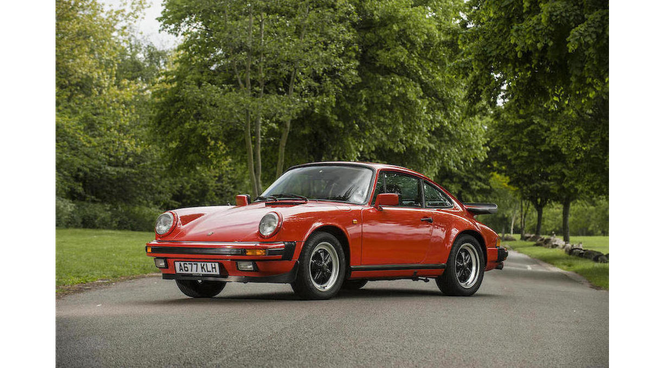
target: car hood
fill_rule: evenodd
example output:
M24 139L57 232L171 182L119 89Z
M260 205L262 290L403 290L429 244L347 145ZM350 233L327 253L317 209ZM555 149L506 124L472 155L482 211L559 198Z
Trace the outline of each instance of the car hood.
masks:
M338 205L322 202L311 202L305 203L299 202L275 205L271 203L259 202L240 207L232 206L204 207L182 209L173 211L177 214L181 222L170 235L157 239L167 241L227 242L272 241L279 241L279 235L290 226L300 225L304 222L311 222L320 217L320 212L350 211L350 207L342 204ZM263 216L270 212L276 212L280 214L283 220L283 229L273 237L268 239L261 237L258 231L258 226Z

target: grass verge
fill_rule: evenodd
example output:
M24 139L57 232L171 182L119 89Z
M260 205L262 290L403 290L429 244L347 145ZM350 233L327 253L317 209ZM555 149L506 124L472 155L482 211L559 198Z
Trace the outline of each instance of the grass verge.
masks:
M104 279L111 280L157 272L152 260L145 255L145 244L155 238L153 232L144 232L83 229L56 229L56 292L62 292L68 286L92 282Z
M586 279L592 284L600 288L609 290L609 263L596 263L588 259L570 256L564 253L563 249L551 249L534 246L534 242L518 241L504 242L517 252L522 253L550 264L563 270L577 273ZM601 237L573 237L570 239L573 244L583 242L584 249L590 249L599 251L605 253L609 253L609 237Z

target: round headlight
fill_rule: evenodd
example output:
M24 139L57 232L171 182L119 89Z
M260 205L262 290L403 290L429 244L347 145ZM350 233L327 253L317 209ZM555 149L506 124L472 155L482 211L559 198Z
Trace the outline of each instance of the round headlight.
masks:
M273 235L278 231L281 224L280 218L276 212L270 212L265 215L261 220L259 226L259 233L264 237L269 237Z
M156 225L155 226L155 230L157 234L162 235L166 234L171 231L175 222L175 217L171 212L167 212L160 215L157 219Z

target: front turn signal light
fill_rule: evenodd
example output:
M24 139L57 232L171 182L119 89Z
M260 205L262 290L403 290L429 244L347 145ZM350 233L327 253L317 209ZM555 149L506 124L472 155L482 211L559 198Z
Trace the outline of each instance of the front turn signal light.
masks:
M264 249L247 249L245 254L248 256L265 256L267 253L268 252Z

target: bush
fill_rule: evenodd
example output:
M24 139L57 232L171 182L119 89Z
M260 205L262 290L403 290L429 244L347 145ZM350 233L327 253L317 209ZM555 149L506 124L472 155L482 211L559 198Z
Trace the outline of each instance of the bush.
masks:
M76 217L80 218L80 227L84 228L101 229L116 229L116 220L112 213L109 205L101 203L80 202L76 202Z
M164 211L157 208L153 208L144 206L136 206L122 205L115 208L113 212L116 218L116 229L121 230L144 231L150 231L154 229L155 222L158 215Z
M80 224L77 224L74 218L76 214L76 205L70 200L58 197L56 197L56 227L60 228L63 227L80 227Z
M101 203L74 201L60 198L56 198L56 227L61 228L82 228L118 230L149 231L153 230L156 217L162 212L160 209L145 206L135 205L112 205Z

